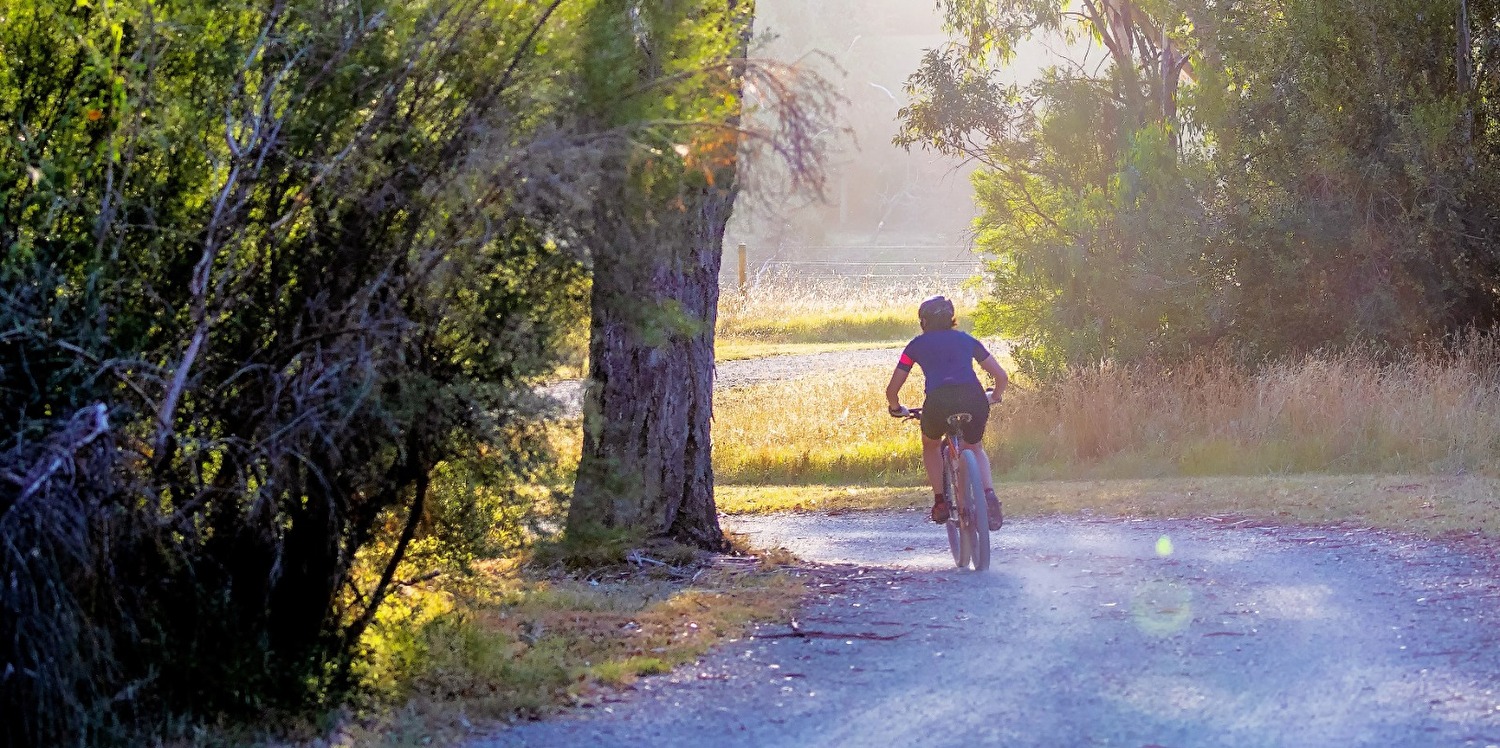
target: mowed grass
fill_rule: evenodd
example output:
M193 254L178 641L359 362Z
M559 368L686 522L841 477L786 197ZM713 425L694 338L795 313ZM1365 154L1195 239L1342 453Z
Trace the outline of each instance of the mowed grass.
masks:
M805 346L817 351L837 350L826 346L868 343L900 344L917 333L916 309L924 298L939 292L957 300L961 326L968 330L967 312L972 311L975 301L971 293L961 288L939 288L924 281L904 284L883 281L798 281L791 279L777 279L750 287L745 293L728 291L721 298L716 333L720 360L726 360L725 351L754 351L756 346Z
M1252 516L1302 522L1350 521L1436 533L1467 528L1497 534L1500 452L1500 353L1489 343L1475 343L1459 354L1412 357L1392 364L1361 352L1316 356L1251 371L1216 358L1169 370L1098 366L1041 389L1016 387L994 412L986 443L1011 514L1094 511L1142 516ZM890 371L870 369L735 390L720 395L714 432L721 507L726 513L925 506L930 499L920 467L916 427L885 415L882 391ZM920 402L920 380L908 384L908 405Z
M750 287L744 293L727 288L721 296L716 331L716 360L723 361L901 346L919 331L915 312L923 299L940 293L956 299L961 329L972 329L971 315L979 298L962 284L945 286L919 278L908 284L868 280L799 281L787 278L773 278ZM587 323L583 321L562 346L563 360L549 377L553 380L578 379L587 376Z
M845 351L864 350L883 347L894 348L900 347L905 341L880 342L860 341L836 343L784 343L738 340L727 342L719 342L716 347L716 360L721 362L763 358L775 356L800 355Z

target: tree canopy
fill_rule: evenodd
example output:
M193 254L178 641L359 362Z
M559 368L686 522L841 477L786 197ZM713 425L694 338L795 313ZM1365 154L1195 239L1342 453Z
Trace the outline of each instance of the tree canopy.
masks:
M102 742L158 725L170 715L245 714L270 706L305 707L345 692L364 631L390 591L422 570L456 568L524 530L550 457L537 420L548 406L532 389L557 364L561 339L587 311L590 275L609 254L614 207L640 215L682 212L670 182L709 184L740 147L732 59L741 45L734 3L677 3L462 0L324 2L0 0L0 429L0 712L8 745Z
M1295 0L944 0L955 42L930 54L909 82L915 100L903 113L902 142L976 159L986 167L975 177L981 204L979 247L993 255L991 299L980 314L980 329L1017 337L1024 364L1037 374L1101 359L1175 358L1216 345L1265 356L1357 341L1409 346L1467 326L1489 326L1496 320L1496 152L1496 7L1486 2ZM1061 39L1073 53L1092 48L1097 65L1074 53L1031 81L1007 82L1005 74L1021 44L1038 37Z

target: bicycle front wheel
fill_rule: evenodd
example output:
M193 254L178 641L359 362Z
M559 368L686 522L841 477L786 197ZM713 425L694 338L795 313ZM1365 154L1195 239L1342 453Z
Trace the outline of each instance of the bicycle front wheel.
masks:
M965 509L968 517L968 525L966 529L970 542L970 560L975 571L983 571L989 569L990 559L990 534L989 530L983 478L981 474L978 461L972 452L965 450L962 456L964 469L961 477L967 497Z

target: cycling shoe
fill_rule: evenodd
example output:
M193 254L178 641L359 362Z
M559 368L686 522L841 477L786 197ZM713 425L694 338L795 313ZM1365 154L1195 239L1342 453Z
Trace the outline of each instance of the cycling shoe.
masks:
M987 509L989 530L994 531L1001 529L1004 523L1002 506L995 495L992 493L986 496Z
M934 523L943 524L947 522L950 516L950 508L949 504L946 500L936 499L931 511L931 518Z

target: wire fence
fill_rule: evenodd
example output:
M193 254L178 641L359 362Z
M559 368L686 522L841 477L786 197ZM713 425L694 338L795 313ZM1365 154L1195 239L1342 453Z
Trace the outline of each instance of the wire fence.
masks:
M979 263L953 261L929 262L810 261L793 260L769 260L759 264L751 281L770 276L789 276L819 278L840 278L861 279L922 277L939 279L947 281L960 281L977 275L983 268Z
M753 250L745 250L742 257L726 256L722 280L725 285L755 285L766 282L786 280L840 280L919 279L950 283L960 282L981 274L985 268L982 260L965 247L884 246L880 247L801 247L756 259Z

